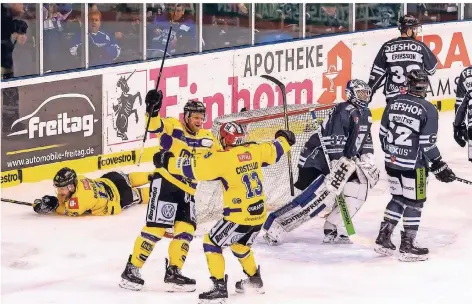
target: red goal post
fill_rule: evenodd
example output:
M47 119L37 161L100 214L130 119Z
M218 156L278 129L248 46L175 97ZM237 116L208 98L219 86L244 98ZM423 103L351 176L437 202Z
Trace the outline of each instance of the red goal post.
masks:
M277 106L269 108L245 111L217 117L213 122L212 132L216 137L222 123L229 122L236 122L245 127L248 133L248 141L263 142L273 140L276 131L285 128L283 106ZM292 167L295 181L297 180L298 174L297 166L300 153L305 143L316 131L324 119L329 113L333 105L306 105L288 105L287 109L289 128L296 136L296 143L292 148ZM269 210L275 209L285 204L291 200L287 157L285 154L276 164L263 168L263 188L267 198L266 202ZM222 203L222 190L219 181L213 182L200 182L197 189L196 198L196 208L198 223L202 223L221 218L223 208Z

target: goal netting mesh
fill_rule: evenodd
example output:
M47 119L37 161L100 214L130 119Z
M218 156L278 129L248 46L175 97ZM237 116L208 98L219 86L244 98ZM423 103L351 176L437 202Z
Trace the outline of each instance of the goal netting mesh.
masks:
M269 108L248 111L221 116L214 120L212 131L216 137L221 125L226 122L237 122L246 127L248 134L248 141L263 142L273 140L277 130L285 128L283 105ZM295 182L298 176L297 166L300 153L305 143L309 138L319 128L322 121L327 116L332 105L288 105L288 112L289 128L296 136L296 144L291 148L292 158L292 168ZM263 188L265 193L268 210L273 210L285 204L291 200L287 154L285 155L275 164L262 168L263 176ZM222 188L219 181L200 182L197 188L196 199L196 207L198 223L202 223L221 218L223 210ZM300 192L295 189L295 195Z

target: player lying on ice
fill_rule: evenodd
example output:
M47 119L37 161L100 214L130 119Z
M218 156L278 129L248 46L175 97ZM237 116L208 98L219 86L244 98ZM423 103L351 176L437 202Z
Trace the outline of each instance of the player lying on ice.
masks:
M230 247L233 253L239 260L244 271L248 278L236 283L236 291L241 293L251 289L263 294L263 285L259 267L257 267L251 246L259 233L266 218L266 198L263 188L261 168L277 162L290 148L295 142L295 136L291 131L277 130L274 141L263 143L244 143L247 134L239 124L231 122L222 124L219 131L219 140L224 150L188 158L174 158L172 153L167 151L157 152L153 160L156 167L166 168L170 173L182 175L200 181L219 180L224 191L223 198L223 218L204 236L203 245L213 285L212 289L199 295L200 303L223 303L228 296L227 285L227 274L225 277L225 262L222 252L223 248Z
M371 132L372 117L368 107L371 97L371 89L364 81L353 79L347 83L346 92L347 102L337 104L333 108L328 118L325 119L319 131L310 137L301 152L298 165L299 175L295 187L303 192L290 202L269 215L263 227L266 232L264 238L268 244L273 245L282 242L285 235L317 215L324 209L329 210L324 226L324 243L351 243L342 222L339 208L336 203L336 195L344 195L350 216L354 216L366 201L369 189L375 186L379 178L379 171L375 165Z
M33 210L40 214L47 214L55 211L58 215L77 216L85 214L100 215L115 215L121 213L121 211L135 204L147 203L149 199L149 191L142 191L139 187L149 183L148 177L152 173L146 172L138 172L127 174L112 171L96 179L91 179L81 175L77 175L73 169L65 167L57 172L53 180L53 183L57 193L57 197L48 195L34 201Z

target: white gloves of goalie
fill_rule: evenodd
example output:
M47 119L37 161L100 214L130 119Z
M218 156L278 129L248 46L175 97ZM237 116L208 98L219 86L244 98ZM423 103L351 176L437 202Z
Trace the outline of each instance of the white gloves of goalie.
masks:
M361 155L360 159L358 158L355 159L356 165L356 172L360 181L367 181L371 189L378 183L380 175L380 170L376 167L375 162L375 158L372 153L369 153Z

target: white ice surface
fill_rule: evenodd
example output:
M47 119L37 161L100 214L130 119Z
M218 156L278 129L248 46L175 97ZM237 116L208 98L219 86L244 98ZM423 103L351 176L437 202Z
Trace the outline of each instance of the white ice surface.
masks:
M323 220L318 218L292 233L285 244L277 247L268 247L258 238L254 246L256 260L260 264L266 291L265 295L235 295L234 283L244 276L239 263L229 250L225 250L226 272L229 276L230 303L281 303L285 304L296 303L472 303L472 187L458 182L443 184L430 176L428 197L422 217L417 243L430 248L430 261L404 264L395 258L378 257L371 248L360 245L321 245ZM197 293L171 294L163 291L164 259L167 254L168 240L160 241L142 271L146 284L141 293L122 289L117 285L136 238L144 223L146 206L136 206L115 217L81 217L75 218L36 215L30 207L1 202L1 303L101 303L127 304L164 303L198 303L198 293L210 287L209 275L202 247L202 233L200 229L192 244L183 273L197 279ZM384 172L382 179L354 220L355 227L359 235L372 239L376 237L384 209L390 198ZM460 177L472 180L472 164L467 161L466 149L459 148L452 138L452 113L441 113L440 118L439 147L444 158ZM26 184L4 190L1 197L30 201L47 193L54 193L50 181ZM399 246L399 223L392 239ZM376 154L378 166L383 169L382 152ZM378 137L378 121L373 128L374 140ZM126 172L137 169L131 166L122 169ZM104 172L96 172L88 176L97 177ZM138 169L152 168L150 163Z

